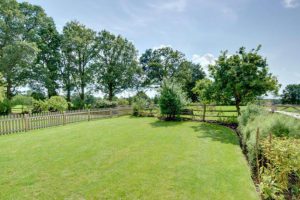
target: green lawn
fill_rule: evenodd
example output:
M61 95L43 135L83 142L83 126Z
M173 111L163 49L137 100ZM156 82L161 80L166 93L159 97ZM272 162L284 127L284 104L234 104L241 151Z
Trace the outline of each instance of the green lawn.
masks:
M80 123L33 131L23 134L4 135L0 137L0 199L142 199L149 199L153 200L164 199L227 199L247 200L259 199L250 176L249 168L239 146L237 137L230 129L215 125L196 122L160 122L153 118L143 118L121 117Z

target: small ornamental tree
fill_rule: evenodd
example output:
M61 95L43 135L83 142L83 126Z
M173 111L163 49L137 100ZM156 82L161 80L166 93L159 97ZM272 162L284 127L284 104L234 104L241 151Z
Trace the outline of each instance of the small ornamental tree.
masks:
M68 106L68 104L64 97L58 96L52 96L48 101L49 110L54 112L57 111L63 111L67 110Z
M184 92L182 91L181 87L173 82L168 81L164 81L160 90L160 94L159 103L160 111L163 117L167 120L174 120L180 113L182 109L186 104L186 96Z

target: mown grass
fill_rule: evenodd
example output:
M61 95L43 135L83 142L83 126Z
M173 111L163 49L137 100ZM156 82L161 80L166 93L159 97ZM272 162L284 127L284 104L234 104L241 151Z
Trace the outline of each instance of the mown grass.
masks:
M0 199L137 199L250 199L259 199L250 176L249 168L238 144L238 140L234 132L227 128L206 123L188 122L160 122L153 118L143 118L121 117L80 123L64 126L33 131L27 133L2 136L0 138Z

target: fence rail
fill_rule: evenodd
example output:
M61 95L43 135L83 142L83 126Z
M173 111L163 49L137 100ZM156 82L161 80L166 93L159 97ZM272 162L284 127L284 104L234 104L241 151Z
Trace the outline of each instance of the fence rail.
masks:
M21 132L49 127L63 125L76 122L84 121L88 121L101 118L117 116L126 115L132 112L132 107L117 107L119 108L103 109L85 110L81 110L62 112L53 112L33 114L18 114L14 115L0 116L0 135Z
M180 117L183 118L196 120L205 121L220 121L236 119L237 115L237 111L235 107L236 106L231 106L213 105L193 104L188 106L180 112ZM156 107L158 106L142 110L142 115L147 116L155 116L159 114L158 107Z

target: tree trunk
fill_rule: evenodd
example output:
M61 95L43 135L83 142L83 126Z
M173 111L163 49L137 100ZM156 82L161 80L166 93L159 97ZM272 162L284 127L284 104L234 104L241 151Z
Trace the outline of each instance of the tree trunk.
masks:
M70 105L71 99L71 88L68 87L67 90L67 98L68 106L68 110L72 109L71 108L71 103Z
M235 104L237 111L239 117L241 115L240 108L240 101L238 100L236 100Z
M109 101L112 101L113 99L113 95L114 97L113 92L113 91L112 87L109 87L109 98L108 96Z
M10 79L7 79L6 94L7 99L11 100L13 96L12 89L12 83Z
M84 84L81 84L81 92L80 97L82 102L84 102L85 98L85 89Z

